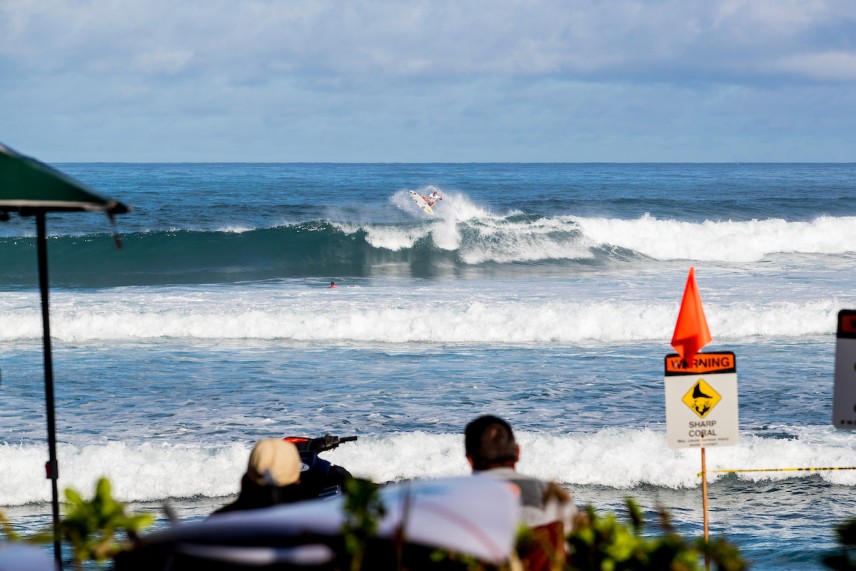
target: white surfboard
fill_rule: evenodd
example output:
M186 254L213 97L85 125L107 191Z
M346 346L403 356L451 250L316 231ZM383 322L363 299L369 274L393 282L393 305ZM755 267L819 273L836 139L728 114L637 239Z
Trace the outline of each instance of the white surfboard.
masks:
M420 208L428 214L433 215L433 210L424 199L424 198L415 191L411 190L410 195Z

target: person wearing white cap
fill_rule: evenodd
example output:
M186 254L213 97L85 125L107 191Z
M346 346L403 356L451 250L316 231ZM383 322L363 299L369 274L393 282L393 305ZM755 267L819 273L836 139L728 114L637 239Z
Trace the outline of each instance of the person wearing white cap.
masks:
M300 474L303 465L298 451L294 444L280 439L273 438L259 441L251 451L246 472L242 477L240 493L235 501L215 511L212 515L235 511L257 509L294 501L300 498Z

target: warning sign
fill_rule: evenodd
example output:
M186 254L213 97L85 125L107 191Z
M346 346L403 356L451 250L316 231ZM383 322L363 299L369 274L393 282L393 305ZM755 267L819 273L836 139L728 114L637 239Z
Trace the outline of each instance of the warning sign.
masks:
M856 429L856 310L841 310L838 315L838 319L835 361L835 372L833 396L833 425L838 428L851 429Z
M696 448L732 445L737 443L739 431L737 377L735 357L732 352L716 353L697 353L691 363L685 363L677 353L665 357L665 381L667 440L671 448Z

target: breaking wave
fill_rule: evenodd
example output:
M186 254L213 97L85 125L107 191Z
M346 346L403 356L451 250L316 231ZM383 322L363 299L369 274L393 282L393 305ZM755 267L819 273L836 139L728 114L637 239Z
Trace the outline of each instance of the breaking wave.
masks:
M344 288L337 291L311 287L285 294L265 287L255 291L234 291L230 288L212 291L148 289L109 291L83 295L61 292L53 294L51 316L52 337L66 342L151 340L156 339L222 339L388 343L426 342L431 343L506 344L547 343L623 343L661 341L671 337L679 299L670 302L621 300L607 301L565 301L558 299L505 299L503 294L441 298L442 294L432 293L434 300L426 301L421 294L381 292L368 288ZM710 326L720 340L740 340L759 336L798 337L834 334L838 310L854 301L833 299L814 301L751 301L704 305ZM8 293L0 301L0 341L41 340L42 326L37 296L26 293Z
M218 497L235 494L249 453L249 445L235 443L220 446L114 442L82 446L59 444L58 451L62 472L61 486L90 491L99 476L110 477L116 497L126 501L155 501L169 498ZM521 432L517 436L524 454L519 467L520 471L573 486L591 485L625 489L646 485L674 489L699 487L698 450L674 450L667 448L665 436L659 429L610 429L589 433L554 434ZM419 478L436 478L468 474L461 436L457 434L437 434L411 432L361 437L359 441L324 454L329 461L344 466L355 475L383 482ZM766 438L744 433L739 446L716 449L708 461L711 483L726 476L715 470L754 470L797 467L851 467L854 443L844 435L835 434L833 428L803 427L790 437ZM50 482L34 476L43 470L44 446L5 444L0 445L0 505L11 506L50 501ZM737 473L737 478L753 481L804 478L815 475L835 485L856 486L856 471L786 472Z
M57 236L49 240L51 284L78 287L204 283L223 283L314 276L352 276L398 275L409 277L430 277L475 271L495 271L520 267L553 267L570 273L581 268L606 268L644 260L737 263L757 262L779 254L851 256L856 252L856 217L820 217L811 221L762 220L690 222L660 219L647 215L635 219L589 218L574 216L540 217L515 213L496 215L465 202L465 206L432 219L412 217L389 223L317 220L266 228L226 228L216 231L175 230L131 233L123 237L124 249L117 252L109 235ZM31 287L36 283L35 246L33 238L0 238L3 287ZM402 202L400 208L414 207Z

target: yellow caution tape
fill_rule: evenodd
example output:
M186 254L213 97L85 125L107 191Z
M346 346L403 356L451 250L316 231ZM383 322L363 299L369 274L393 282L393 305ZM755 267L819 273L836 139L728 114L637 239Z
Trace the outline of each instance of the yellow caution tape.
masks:
M856 470L856 467L793 467L791 468L778 468L756 469L734 469L712 470L708 470L708 473L740 473L763 472L785 472L810 471ZM699 472L696 477L701 477L703 473Z

